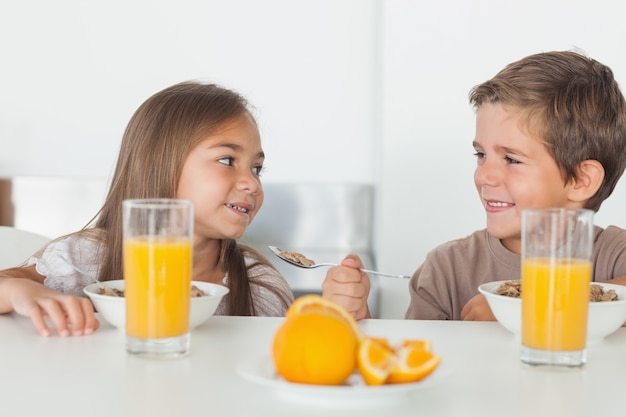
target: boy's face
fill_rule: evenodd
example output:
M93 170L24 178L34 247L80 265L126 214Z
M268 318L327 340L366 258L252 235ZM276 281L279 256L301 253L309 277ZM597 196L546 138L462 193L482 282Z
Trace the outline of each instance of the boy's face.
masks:
M580 203L573 202L568 199L568 189L573 185L565 183L555 161L541 142L527 131L521 121L521 115L514 111L499 104L485 103L478 108L476 119L476 135L473 143L477 158L477 165L474 176L475 185L487 214L487 230L493 236L500 239L505 247L516 253L521 252L521 215L523 209L551 207L581 207Z

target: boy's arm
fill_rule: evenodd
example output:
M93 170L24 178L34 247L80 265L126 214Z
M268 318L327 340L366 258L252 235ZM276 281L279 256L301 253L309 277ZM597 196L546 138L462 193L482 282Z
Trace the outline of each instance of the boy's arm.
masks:
M619 277L607 281L607 283L619 285L626 285L626 277Z
M468 301L463 308L461 312L461 320L472 321L495 321L496 319L491 310L485 297L481 294L477 294Z
M625 285L626 287L626 277L619 277L607 281L607 283L609 283L619 285ZM626 327L626 322L623 323L622 327Z
M452 306L448 305L444 305L442 300L448 300L451 298L441 294L447 294L447 291L444 277L448 277L453 275L451 271L442 271L437 267L429 256L413 275L409 283L410 302L405 315L405 319L436 320L453 320Z

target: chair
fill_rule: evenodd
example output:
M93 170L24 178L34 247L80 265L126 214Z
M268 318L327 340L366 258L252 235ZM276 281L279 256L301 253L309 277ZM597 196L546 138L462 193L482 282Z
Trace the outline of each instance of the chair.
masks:
M30 256L36 252L52 239L36 233L8 226L0 226L0 270L17 266L27 260Z

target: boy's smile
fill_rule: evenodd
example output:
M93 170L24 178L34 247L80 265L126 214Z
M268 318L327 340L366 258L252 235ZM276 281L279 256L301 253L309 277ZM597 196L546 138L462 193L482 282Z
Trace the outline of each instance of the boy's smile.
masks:
M485 103L478 108L476 119L476 135L473 145L476 151L477 163L474 178L476 188L487 215L487 229L490 234L500 239L505 247L516 253L520 253L521 241L521 214L523 209L547 207L580 207L580 204L570 201L568 191L571 185L565 183L561 171L543 143L531 133L525 121L524 114L511 107L505 107L499 104Z

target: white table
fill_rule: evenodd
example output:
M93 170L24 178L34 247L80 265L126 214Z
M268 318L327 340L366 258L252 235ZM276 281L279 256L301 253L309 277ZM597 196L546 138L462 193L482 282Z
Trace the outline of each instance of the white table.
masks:
M588 347L588 362L583 369L559 371L526 368L519 362L519 343L496 322L452 322L385 320L368 320L360 323L366 334L387 337L392 341L408 338L425 338L433 340L434 350L441 355L449 375L427 389L416 390L402 397L372 402L365 398L362 404L327 403L313 399L305 401L282 394L271 388L244 380L235 370L243 359L269 354L273 335L282 318L214 317L193 331L191 354L186 358L168 361L145 360L126 354L124 333L104 324L94 335L82 337L40 337L27 319L10 314L0 316L0 415L13 417L84 416L190 417L199 416L351 416L551 416L626 416L626 329L622 328L602 342Z

